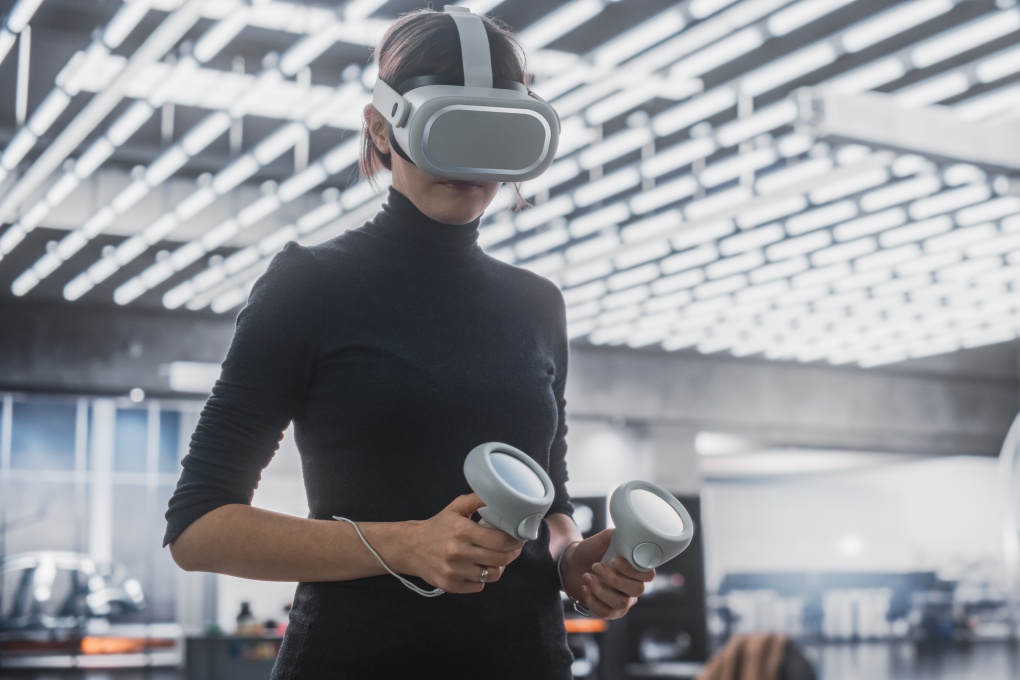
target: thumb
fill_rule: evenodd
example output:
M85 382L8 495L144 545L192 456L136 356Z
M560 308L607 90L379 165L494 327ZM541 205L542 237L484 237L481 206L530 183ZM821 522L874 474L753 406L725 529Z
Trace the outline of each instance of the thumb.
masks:
M614 530L613 528L608 528L600 532L591 536L580 543L577 549L578 557L584 561L580 563L589 566L594 562L600 561L608 550L611 542Z
M459 496L450 503L446 509L454 512L468 518L479 508L486 505L476 493L472 493Z

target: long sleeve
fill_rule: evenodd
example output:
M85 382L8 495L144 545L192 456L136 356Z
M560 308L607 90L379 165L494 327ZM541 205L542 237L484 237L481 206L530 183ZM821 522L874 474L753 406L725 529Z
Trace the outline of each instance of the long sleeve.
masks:
M264 469L275 454L287 426L300 410L312 373L322 321L322 296L319 272L313 254L292 241L277 254L253 288L247 304L238 315L235 332L218 379L202 411L187 454L182 462L183 470L166 512L167 526L163 546L168 545L195 520L217 507L229 504L250 504Z
M553 388L558 410L558 421L557 430L550 450L549 467L549 474L555 490L554 501L547 514L562 513L573 516L573 508L566 487L568 476L566 460L567 445L566 436L568 429L565 419L565 388L567 376L569 349L566 325L565 303L559 289L553 286L555 291L556 327L555 372Z

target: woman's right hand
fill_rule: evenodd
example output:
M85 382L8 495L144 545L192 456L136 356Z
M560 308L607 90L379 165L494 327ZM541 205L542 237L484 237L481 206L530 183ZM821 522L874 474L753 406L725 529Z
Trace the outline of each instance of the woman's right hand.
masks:
M499 580L506 566L519 556L524 543L500 530L482 526L471 519L472 514L485 505L477 495L473 493L458 497L445 508L428 520L413 522L412 542L413 564L412 574L449 593L479 593L485 586ZM479 582L482 566L488 569L486 583Z

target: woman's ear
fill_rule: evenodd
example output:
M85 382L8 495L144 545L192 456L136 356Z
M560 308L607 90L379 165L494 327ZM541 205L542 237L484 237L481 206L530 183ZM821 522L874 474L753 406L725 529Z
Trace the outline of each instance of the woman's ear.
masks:
M364 119L373 143L380 153L385 154L389 154L391 150L386 128L387 122L372 104L367 104L363 111Z

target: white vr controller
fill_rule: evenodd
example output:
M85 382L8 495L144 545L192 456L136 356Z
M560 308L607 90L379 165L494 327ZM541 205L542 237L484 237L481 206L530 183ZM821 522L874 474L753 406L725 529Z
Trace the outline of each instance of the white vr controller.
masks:
M478 510L482 525L499 529L520 540L534 540L538 535L542 520L553 502L554 492L551 480L535 460L515 447L499 442L489 442L475 447L465 459L464 472L470 487L486 504ZM619 486L612 495L609 508L615 527L611 543L602 561L607 564L620 555L639 571L646 571L655 568L677 556L690 545L694 534L694 524L688 512L678 500L662 488L651 483L635 480Z

